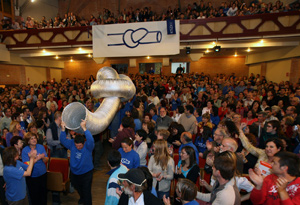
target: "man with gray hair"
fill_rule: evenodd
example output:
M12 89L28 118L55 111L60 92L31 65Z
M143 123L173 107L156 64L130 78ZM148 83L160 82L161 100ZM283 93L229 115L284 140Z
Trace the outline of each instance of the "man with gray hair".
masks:
M127 173L123 174L118 174L118 179L123 182L122 183L124 187L124 191L121 196L119 201L119 205L131 205L135 204L148 205L153 205L151 204L159 205L163 204L162 201L157 198L148 191L147 190L147 181L145 176L142 170L141 169L133 168L134 169L130 169Z

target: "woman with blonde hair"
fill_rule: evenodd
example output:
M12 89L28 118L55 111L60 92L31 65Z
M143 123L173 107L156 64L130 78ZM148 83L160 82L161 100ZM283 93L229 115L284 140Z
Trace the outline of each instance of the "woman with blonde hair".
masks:
M10 145L10 140L15 136L19 136L23 138L24 134L21 128L21 126L19 122L17 121L12 121L10 124L9 129L9 131L6 135L6 143L8 148Z
M155 187L157 191L158 199L162 199L164 195L169 198L170 185L174 175L174 162L173 158L169 155L167 143L164 139L159 139L154 142L154 154L150 159L148 165L148 167L153 177L153 187Z

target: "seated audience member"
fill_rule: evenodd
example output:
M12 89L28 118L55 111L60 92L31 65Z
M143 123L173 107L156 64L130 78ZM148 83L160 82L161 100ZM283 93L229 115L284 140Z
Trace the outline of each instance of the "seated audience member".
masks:
M181 159L181 154L180 156L181 151L185 146L189 146L193 148L194 150L195 155L196 159L196 163L199 164L199 154L197 149L195 145L193 144L192 139L192 134L188 132L183 132L181 135L180 139L181 143L181 146L179 148L179 159Z
M189 105L186 105L185 108L185 112L183 113L178 121L179 124L182 124L185 130L186 131L191 133L192 135L195 131L195 129L196 125L195 122L197 122L197 120L193 114L194 113L194 109L193 106Z
M161 106L159 113L160 111L160 115L157 117L156 124L156 130L163 129L167 129L173 121L172 118L167 115L167 113L166 108L162 107ZM152 118L153 120L153 117Z
M170 132L167 130L161 129L163 130L159 130L157 133L157 140L160 139L162 139L166 141L168 140L169 135L170 137ZM173 145L168 142L167 142L168 150L168 154L169 152L170 156L173 156ZM153 144L149 151L149 154L150 156L153 155L155 150Z
M174 146L174 149L179 149L179 148L181 145L180 138L182 133L185 131L183 126L182 125L177 123L178 122L172 122L168 130L170 132L170 136L168 137L167 141Z
M147 163L146 158L148 149L147 144L145 141L147 137L147 132L141 129L139 131L138 129L135 135L135 139L133 143L134 143L134 152L135 150L138 154L140 158L140 165L142 166L146 166Z
M272 174L264 178L260 171L258 169L254 170L249 170L249 175L251 179L255 184L255 188L252 192L250 198L253 204L271 204L275 205L284 204L300 204L300 191L299 187L300 181L300 172L299 168L300 164L299 156L289 152L278 152L274 157L272 163Z
M118 175L118 179L121 180L124 187L124 191L121 196L119 201L119 205L138 204L151 205L155 204L156 205L163 205L162 201L158 199L158 198L151 194L151 192L147 190L147 186L146 183L147 181L145 176L142 170L133 168L135 169L130 169L127 173Z
M197 193L197 188L195 184L189 180L187 179L179 179L179 180L176 185L176 192L180 200L182 205L198 205L199 203L195 200ZM169 197L164 196L163 200L165 205L171 205L171 202Z
M105 205L107 205L118 204L120 196L116 193L117 189L121 190L121 186L118 183L118 177L117 179L118 174L122 173L126 173L128 170L125 166L121 164L121 153L116 150L111 150L108 155L107 160L109 166L111 170L106 174L110 175L110 176L108 180L106 190L106 194Z
M168 152L167 142L163 139L159 139L154 142L154 155L150 158L148 166L149 170L152 174L153 178L153 187L155 187L157 191L158 199L162 199L164 195L169 198L170 185L174 175L174 161L173 159Z
M21 157L23 146L23 142L21 137L19 136L14 136L10 141L11 146L15 147L16 148L19 155L19 160L22 160L22 155Z
M241 204L241 201L239 191L235 183L234 175L236 171L236 157L231 151L226 151L221 153L215 158L213 166L213 177L215 177L216 181L214 185L210 194L205 194L197 191L197 196L196 198L203 201L208 202L212 204L237 205Z
M174 178L176 179L181 178L186 178L190 180L195 183L196 183L199 176L199 173L200 169L196 161L195 152L193 148L189 146L184 146L180 154L181 158L178 163L177 166L177 170L175 170Z
M31 175L35 159L37 157L37 153L36 150L34 150L30 151L28 155L30 159L29 164L30 165L27 165L18 160L17 161L18 157L19 156L15 147L9 147L4 150L2 155L3 159L3 163L4 167L3 172L3 177L6 183L6 191L5 193L8 204L28 204L28 199L26 193L26 186L25 177L29 176Z
M19 122L17 121L12 121L10 124L9 128L9 132L6 135L6 143L7 147L11 146L10 144L10 140L15 136L19 136L23 138L24 134L23 136L24 131L21 130L21 126Z
M133 141L129 138L124 138L121 143L121 148L118 149L118 150L121 154L122 158L121 160L122 164L126 166L129 169L136 168L140 166L140 159L138 153L132 149L133 145Z
M249 110L246 115L248 115L240 121L242 122L240 123L246 123L247 125L251 125L259 119L256 118L256 114L253 110Z
M110 142L112 143L112 147L117 150L121 147L121 143L123 139L127 138L134 139L135 134L134 133L134 122L133 118L125 116L122 120L122 122L119 129L118 128L118 133L114 138L110 138L109 141Z
M269 175L270 173L270 168L275 154L283 150L284 148L282 140L278 138L272 138L267 140L265 145L265 149L261 149L256 147L252 145L242 131L240 131L240 133L239 137L242 143L243 147L253 155L258 158L257 162L255 166L255 167L260 168L264 175Z
M207 141L212 142L213 140L212 136L212 132L211 128L207 126L203 126L201 130L200 128L200 132L195 141L195 145L197 148L199 152L199 157L203 158L203 154L206 150L207 149L206 144Z

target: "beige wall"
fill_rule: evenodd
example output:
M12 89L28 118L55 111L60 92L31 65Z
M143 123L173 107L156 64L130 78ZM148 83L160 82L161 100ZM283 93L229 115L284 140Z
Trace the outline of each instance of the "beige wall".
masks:
M291 61L290 59L288 60L276 61L267 63L266 78L268 80L270 80L278 83L282 81L289 81L290 72L291 66ZM285 75L288 73L288 76Z
M259 74L261 74L261 64L253 64L255 65L250 65L249 68L249 77L252 72L254 75Z
M47 80L46 68L36 67L32 67L26 66L25 68L26 84L30 84L32 85L36 83L39 84L44 81L48 81Z
M59 82L61 80L62 76L62 70L60 69L50 69L50 78L52 81L54 77L56 81Z

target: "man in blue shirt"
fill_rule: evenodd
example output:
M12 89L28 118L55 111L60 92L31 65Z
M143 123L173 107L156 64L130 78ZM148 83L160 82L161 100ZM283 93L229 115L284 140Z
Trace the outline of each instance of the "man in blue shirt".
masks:
M86 120L82 120L80 125L83 130L86 137L86 143L83 135L76 135L75 139L68 139L65 130L65 124L63 121L61 124L62 132L61 130L60 140L63 145L71 151L70 161L71 177L71 181L75 188L79 192L80 198L77 204L92 205L92 200L91 189L93 174L93 161L92 152L94 148L94 139L90 132L86 128Z

